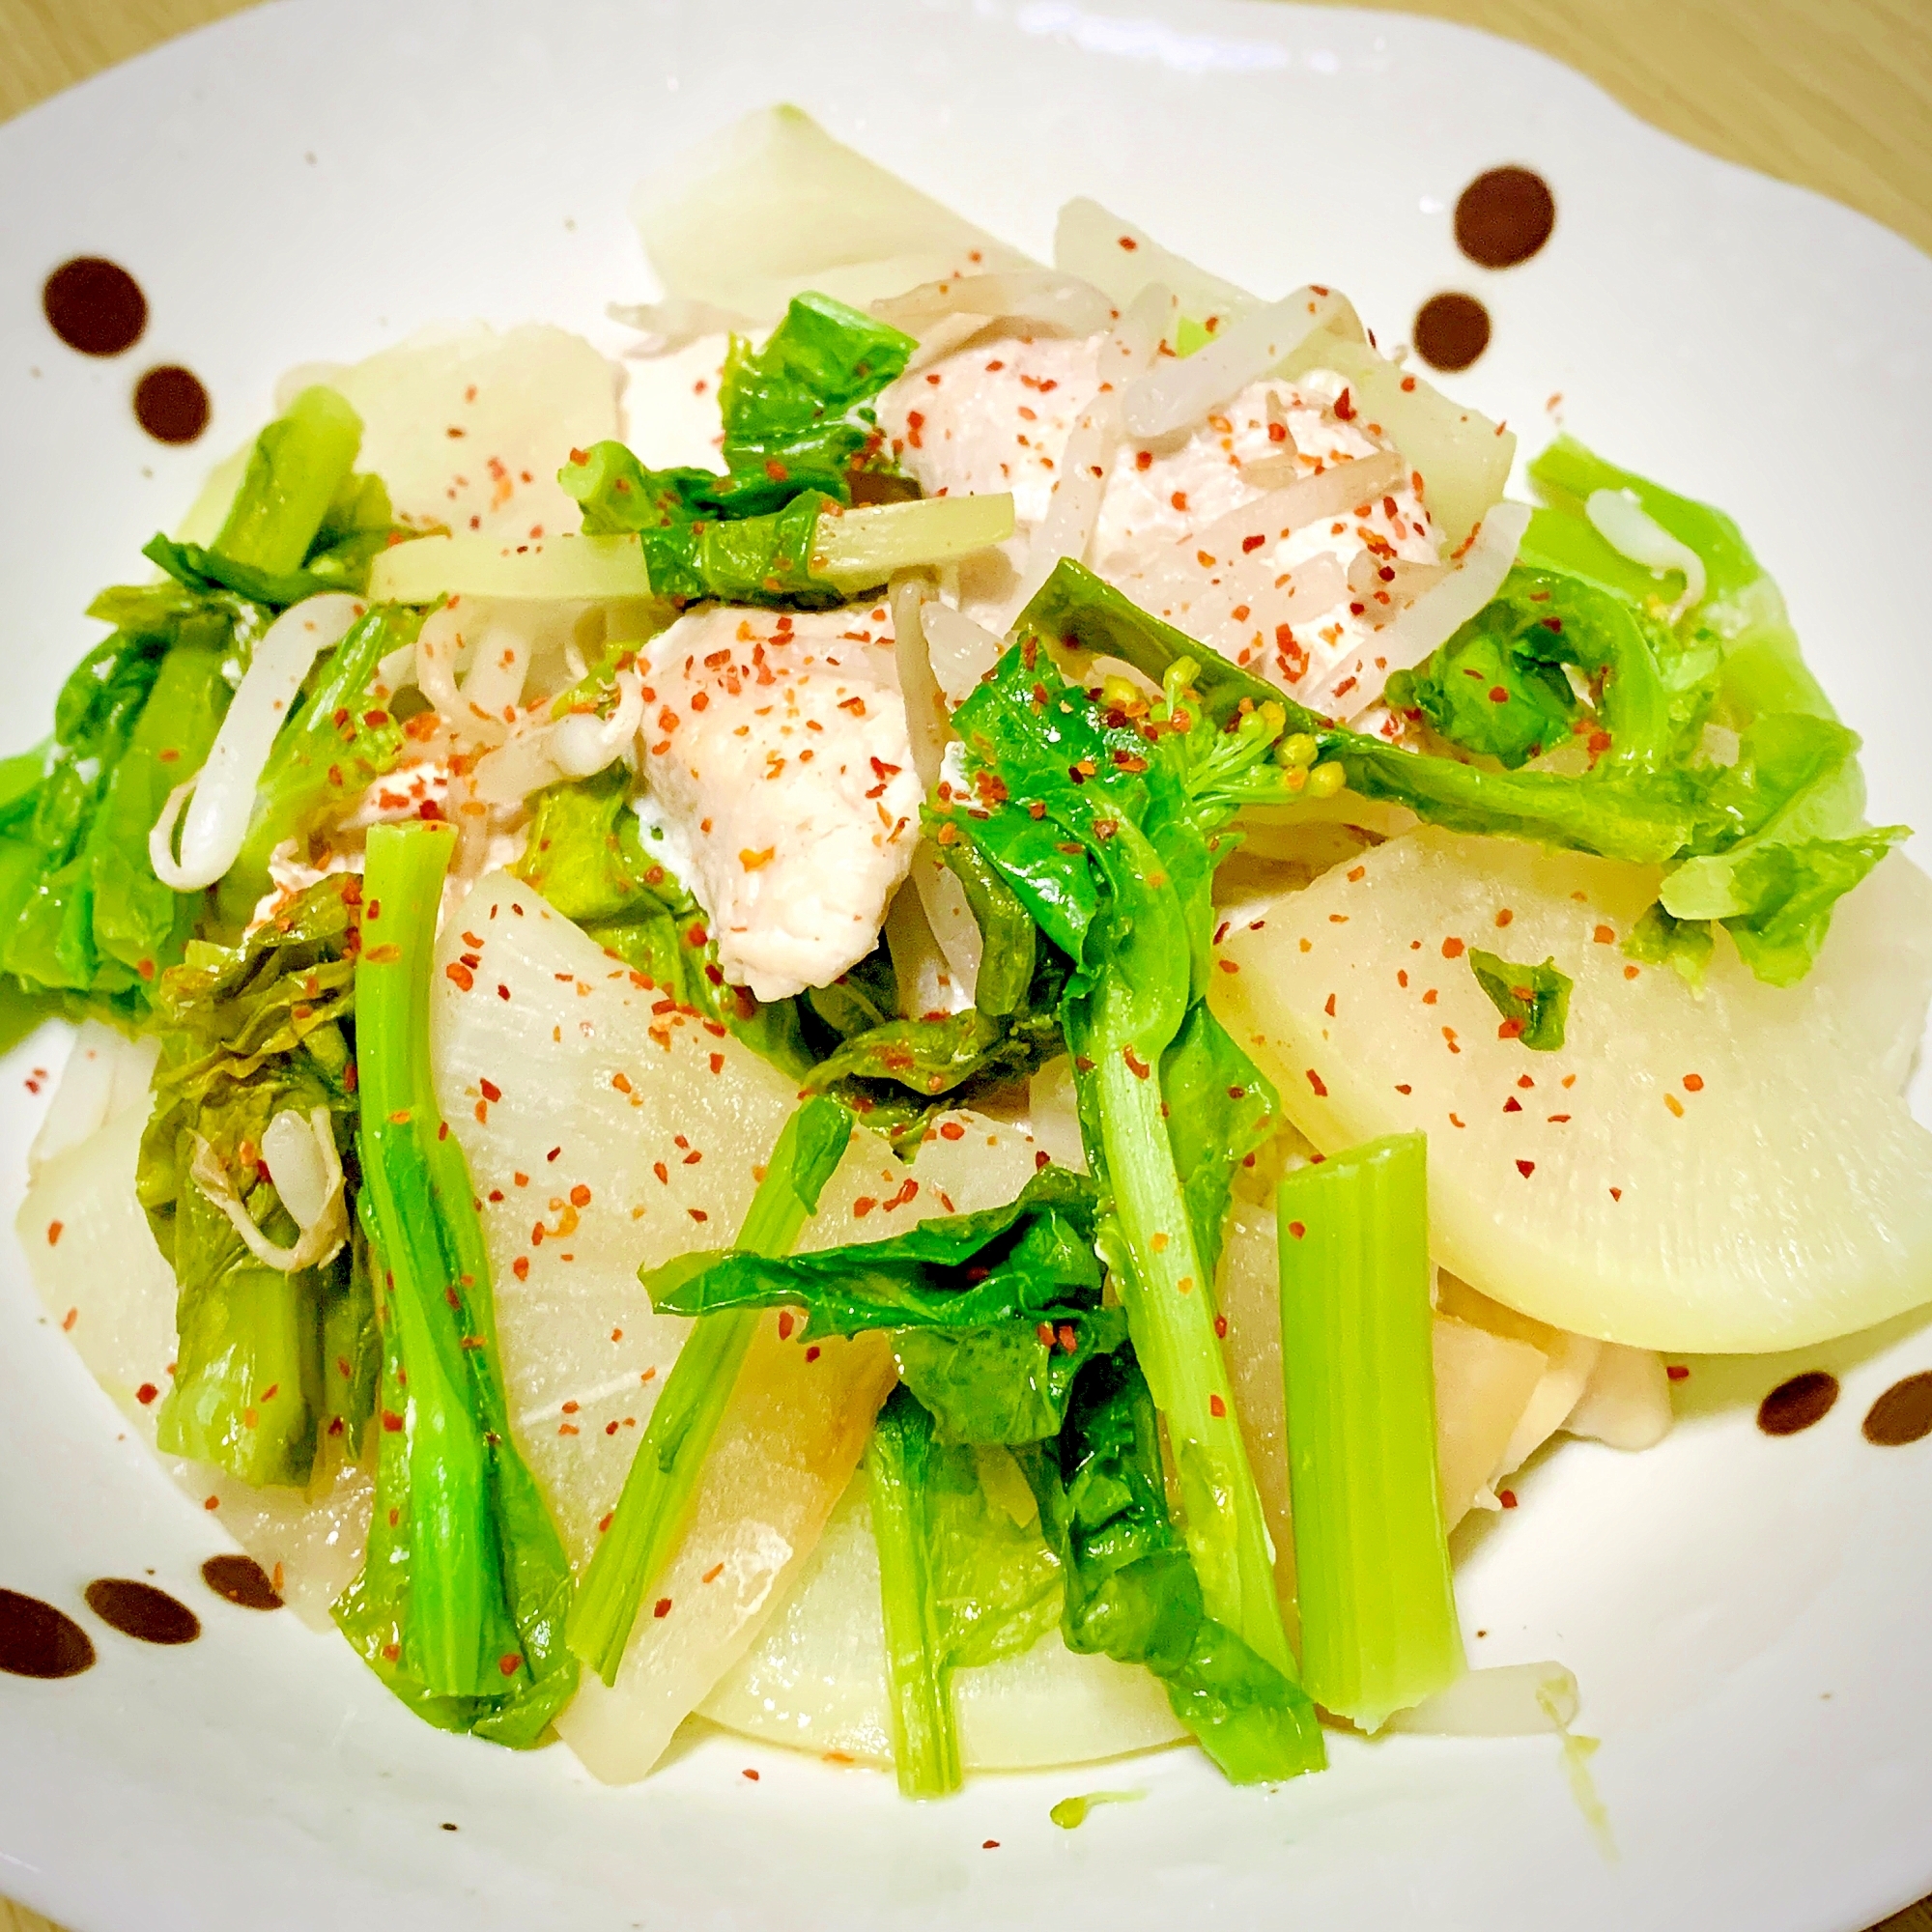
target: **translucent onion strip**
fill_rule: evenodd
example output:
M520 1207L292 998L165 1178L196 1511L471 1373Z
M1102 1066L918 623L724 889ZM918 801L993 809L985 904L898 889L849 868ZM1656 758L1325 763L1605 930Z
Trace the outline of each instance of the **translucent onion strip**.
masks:
M1118 313L1106 296L1089 282L1044 270L958 277L925 283L901 295L873 302L872 312L898 328L923 339L934 324L961 315L986 319L1009 319L1036 325L1068 336L1088 336L1109 327Z
M276 736L318 654L336 645L367 607L362 600L346 592L327 592L285 610L261 639L200 773L172 792L150 838L150 856L156 877L178 892L198 891L218 881L240 855L259 783ZM178 855L173 842L177 820L183 823Z
M1708 583L1703 559L1649 515L1632 491L1598 489L1585 501L1585 513L1593 527L1622 555L1659 575L1674 571L1684 575L1684 592L1667 612L1672 623L1703 601Z
M615 673L616 705L608 719L589 711L569 714L550 729L550 754L560 771L569 778L589 778L609 766L636 736L644 717L642 675L634 668Z
M208 1200L222 1212L252 1256L267 1267L289 1274L323 1264L340 1250L348 1235L343 1174L327 1108L313 1109L306 1127L322 1171L322 1195L309 1222L298 1221L301 1236L292 1247L269 1241L249 1214L228 1172L207 1140L195 1135L190 1177ZM313 1205L314 1189L298 1182L294 1191ZM295 1216L295 1205L284 1195L283 1204ZM284 1112L270 1127L293 1117ZM284 1160L290 1158L284 1139Z
M1190 356L1164 359L1129 388L1122 402L1127 434L1142 440L1185 427L1275 368L1322 328L1358 334L1361 328L1348 300L1332 292L1306 286L1279 301L1244 315Z
M923 789L929 797L937 781L949 733L947 705L929 659L923 625L923 610L937 598L934 580L924 572L901 572L893 579L890 595L896 665L914 764Z

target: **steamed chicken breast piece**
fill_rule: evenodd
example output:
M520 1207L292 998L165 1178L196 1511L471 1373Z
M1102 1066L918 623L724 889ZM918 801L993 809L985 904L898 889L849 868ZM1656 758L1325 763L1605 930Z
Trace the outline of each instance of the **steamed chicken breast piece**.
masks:
M872 950L893 894L907 876L917 840L922 801L897 680L890 611L883 601L810 614L716 606L689 612L652 642L646 655L645 810L666 835L658 844L708 912L724 977L767 1001L830 983Z
M1435 569L1441 559L1418 473L1403 463L1381 425L1361 418L1343 377L1317 369L1294 380L1257 381L1196 423L1151 441L1123 440L1116 450L1086 561L1149 609L1291 692L1314 686L1351 654L1373 663L1378 627L1400 611L1405 573ZM1018 529L1005 550L1014 570L1024 561L1031 529L1045 514L1071 432L1098 392L1102 333L1082 339L987 334L898 382L880 398L880 422L899 462L929 496L1011 491ZM1373 464L1358 501L1339 482L1318 514L1274 493L1358 463ZM962 605L979 616L975 596L984 565L962 574Z

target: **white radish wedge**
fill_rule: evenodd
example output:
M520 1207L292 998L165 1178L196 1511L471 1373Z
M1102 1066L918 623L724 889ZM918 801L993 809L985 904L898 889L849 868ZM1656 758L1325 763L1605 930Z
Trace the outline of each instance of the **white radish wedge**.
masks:
M1755 982L1723 934L1701 999L1669 971L1627 960L1620 946L1656 894L1657 872L1503 839L1463 838L1428 829L1393 840L1321 878L1226 939L1211 980L1221 1017L1278 1083L1289 1118L1325 1152L1409 1127L1429 1134L1432 1238L1436 1260L1493 1297L1556 1327L1638 1348L1745 1352L1798 1347L1871 1325L1932 1297L1932 1135L1913 1121L1898 1091L1899 1040L1923 1023L1932 885L1901 855L1889 858L1844 905L1813 974L1789 990ZM1564 1046L1534 1053L1508 1037L1468 964L1471 947L1528 964L1550 958L1574 980Z

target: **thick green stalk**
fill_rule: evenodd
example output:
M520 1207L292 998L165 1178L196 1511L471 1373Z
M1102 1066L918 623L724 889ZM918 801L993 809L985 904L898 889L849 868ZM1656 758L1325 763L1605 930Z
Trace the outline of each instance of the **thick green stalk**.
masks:
M285 413L262 431L253 448L241 485L212 549L229 561L270 574L292 573L300 568L337 493L352 471L359 447L362 426L355 411L336 390L319 384L300 391Z
M367 1661L427 1719L521 1747L533 1744L577 1685L577 1665L562 1642L570 1573L557 1535L511 1435L500 1373L488 1260L466 1160L437 1110L429 1055L430 977L441 887L454 840L448 826L421 824L374 828L368 840L355 989L362 1189L358 1207L369 1235L384 1352L376 1520L364 1571L336 1607L336 1617Z
M756 1328L759 1311L745 1309L701 1318L688 1335L652 1411L608 1529L593 1555L570 1609L567 1639L575 1655L613 1686L639 1608L683 1536L711 1447ZM787 1121L741 1227L736 1248L770 1257L790 1253L849 1140L852 1117L836 1101L817 1097L803 1104Z
M865 1456L873 1531L877 1548L895 1768L900 1791L910 1799L941 1796L960 1788L962 1776L948 1664L942 1651L933 1581L928 1490L934 1447L933 1420L904 1386L895 1389L879 1415Z
M1280 1185L1282 1320L1293 1515L1306 1688L1321 1705L1371 1730L1448 1685L1464 1668L1438 1485L1428 1240L1425 1135L1412 1133L1377 1141L1288 1175Z
M1116 1272L1141 1366L1163 1416L1179 1482L1188 1548L1200 1579L1206 1611L1293 1683L1296 1671L1283 1628L1264 1514L1237 1421L1232 1388L1215 1328L1213 1286L1200 1258L1162 1112L1162 1096L1152 1072L1136 1072L1131 1047L1098 1059L1091 1075L1114 1208L1131 1256ZM1138 1065L1158 1065L1158 1048Z

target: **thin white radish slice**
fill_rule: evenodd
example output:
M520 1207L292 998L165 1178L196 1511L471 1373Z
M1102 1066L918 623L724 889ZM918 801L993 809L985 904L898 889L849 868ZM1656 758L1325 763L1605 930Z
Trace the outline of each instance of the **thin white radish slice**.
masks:
M317 656L337 643L367 608L361 599L345 592L326 592L290 607L265 633L238 688L201 772L172 793L150 838L150 856L156 877L178 892L199 891L223 877L239 857L261 779L276 736ZM183 820L179 856L172 847L176 820Z

